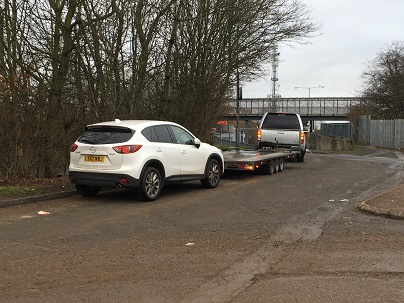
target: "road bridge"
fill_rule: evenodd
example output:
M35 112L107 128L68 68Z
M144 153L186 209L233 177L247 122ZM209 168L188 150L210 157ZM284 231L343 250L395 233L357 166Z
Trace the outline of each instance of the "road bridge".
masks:
M267 98L245 99L239 100L239 118L240 122L239 127L241 131L240 138L240 142L248 144L256 144L256 139L255 128L258 122L266 112L297 113L301 115L304 125L309 127L310 131L315 129L315 121L347 121L349 111L352 106L358 105L365 101L363 98L355 97L315 97L311 98ZM237 101L231 100L227 102L226 108L218 124L217 135L220 139L220 145L232 144L235 142L236 136Z
M240 115L239 114L240 120L248 121L253 120L260 120L265 112L299 113L304 121L324 121L328 120L341 121L346 121L351 106L358 105L364 100L358 97L317 97L315 98L267 98L243 99L239 101ZM236 99L228 102L223 118L230 120L234 120L237 116L237 104Z

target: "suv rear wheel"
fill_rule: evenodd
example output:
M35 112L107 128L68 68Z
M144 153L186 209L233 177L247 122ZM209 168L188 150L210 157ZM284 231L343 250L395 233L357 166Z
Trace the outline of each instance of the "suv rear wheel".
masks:
M76 189L78 193L84 197L89 197L94 196L99 192L100 188L96 186L84 185L80 184L76 184Z
M161 175L159 171L159 170L154 167L147 167L144 172L141 182L141 185L139 189L141 198L145 201L151 201L155 200L158 196L161 190L162 186L162 182Z

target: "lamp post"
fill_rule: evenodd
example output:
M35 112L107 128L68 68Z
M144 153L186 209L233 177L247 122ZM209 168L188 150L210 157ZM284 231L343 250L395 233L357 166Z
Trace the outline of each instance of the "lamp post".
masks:
M236 150L239 150L240 146L239 137L240 130L239 132L240 120L240 104L241 94L240 79L239 74L239 70L237 67L236 76L236 100L236 130L235 134L236 136L235 140L236 144ZM238 59L238 54L237 57Z
M310 91L311 93L311 89L318 88L324 88L324 86L320 85L319 86L313 87L295 87L295 89L308 89L308 97L310 98L311 96Z
M311 89L320 88L324 88L324 86L320 85L319 86L313 87L295 87L295 89L307 89L308 91L308 98L312 97L311 96L310 91L311 93ZM314 128L314 121L309 121L310 125L310 131L312 132ZM307 109L309 113L309 102L307 102L308 104L307 103L308 108ZM311 113L312 115L313 106L312 104L311 109ZM321 112L321 100L320 102L320 114Z

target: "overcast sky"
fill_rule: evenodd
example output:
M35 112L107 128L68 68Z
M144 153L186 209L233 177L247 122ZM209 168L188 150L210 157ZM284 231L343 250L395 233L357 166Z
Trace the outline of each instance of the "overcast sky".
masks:
M289 46L280 46L280 51L278 71L278 86L279 94L283 97L308 97L309 87L325 86L322 88L310 88L310 97L344 97L357 96L361 85L361 73L366 70L366 64L375 58L378 53L394 41L404 41L404 0L301 0L311 6L311 15L314 21L322 26L318 36L307 40L310 44ZM271 73L264 79L251 83L243 83L243 98L264 98L272 93ZM304 87L296 89L294 87Z

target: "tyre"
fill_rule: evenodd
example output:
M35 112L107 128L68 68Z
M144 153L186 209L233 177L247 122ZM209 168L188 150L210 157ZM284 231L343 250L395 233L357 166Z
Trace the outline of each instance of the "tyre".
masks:
M282 172L284 168L284 158L279 158L278 161L279 159L278 172Z
M277 173L279 170L279 159L275 159L274 162L274 173Z
M156 199L160 193L162 188L163 184L159 170L153 167L147 167L144 172L141 180L141 184L139 190L140 198L144 201L152 201Z
M306 150L302 150L299 156L297 156L297 162L304 162L304 158L305 156Z
M218 161L214 159L210 159L207 164L205 171L205 175L204 179L201 179L201 183L203 187L208 188L216 188L219 183L221 176L221 169L220 165Z
M99 192L100 188L101 187L87 185L77 184L76 185L76 190L81 196L85 197L89 197L94 196Z
M275 165L273 160L270 160L267 165L264 166L264 174L269 175L275 174L274 173L274 165Z

